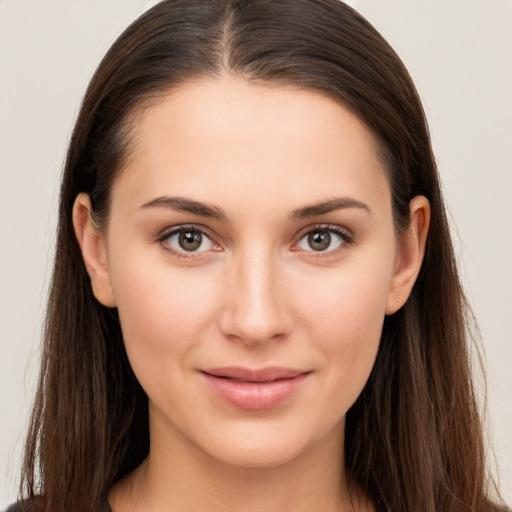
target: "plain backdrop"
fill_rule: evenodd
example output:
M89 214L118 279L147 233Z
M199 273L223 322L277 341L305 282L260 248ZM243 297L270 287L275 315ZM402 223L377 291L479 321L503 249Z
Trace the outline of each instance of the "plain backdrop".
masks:
M419 90L429 119L435 150L451 214L464 282L481 327L487 359L489 433L494 442L498 472L504 497L512 503L512 307L512 0L355 0L350 2L381 31L405 62ZM0 0L0 419L0 508L16 498L21 447L37 374L41 325L52 259L59 177L69 136L86 84L107 48L127 25L154 2L145 0Z

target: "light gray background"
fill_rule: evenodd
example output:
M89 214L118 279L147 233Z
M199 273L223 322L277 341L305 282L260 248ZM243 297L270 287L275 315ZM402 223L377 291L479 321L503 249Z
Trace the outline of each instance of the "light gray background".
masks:
M509 394L512 382L512 0L354 0L350 2L380 30L405 61L422 96L429 120L435 149L454 225L458 231L457 245L465 283L482 330L487 357L490 437L494 439L498 470L504 496L512 503L512 404ZM40 337L40 329L52 257L59 177L69 135L87 82L105 51L127 24L156 1L132 0L0 0L0 419L0 508L15 498L22 441L34 389Z

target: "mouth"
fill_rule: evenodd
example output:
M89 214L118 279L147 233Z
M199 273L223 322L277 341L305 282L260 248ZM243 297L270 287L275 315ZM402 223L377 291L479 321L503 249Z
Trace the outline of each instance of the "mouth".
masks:
M272 408L283 402L297 391L312 372L280 367L270 367L254 370L241 367L226 367L201 370L203 376L216 394L225 401L238 408L257 410Z

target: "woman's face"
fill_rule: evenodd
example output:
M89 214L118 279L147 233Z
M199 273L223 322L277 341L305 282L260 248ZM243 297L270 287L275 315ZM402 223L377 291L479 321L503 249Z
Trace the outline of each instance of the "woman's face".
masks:
M105 235L100 235L98 271L89 269L98 299L118 308L128 356L135 374L149 397L152 443L192 447L199 453L238 466L276 466L322 446L341 447L345 415L364 387L374 363L385 314L393 312L406 297L400 285L401 249L394 232L389 184L372 135L357 117L329 98L313 91L277 86L258 86L233 78L192 82L179 88L144 113L136 130L135 153L113 186L111 210Z

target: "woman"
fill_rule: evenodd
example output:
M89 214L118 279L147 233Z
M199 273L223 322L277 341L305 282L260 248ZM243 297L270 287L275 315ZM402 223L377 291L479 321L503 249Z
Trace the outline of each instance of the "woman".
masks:
M124 32L102 61L88 89L72 136L62 186L57 252L48 313L40 386L27 443L24 473L25 510L359 510L494 510L487 487L481 429L470 376L467 349L468 314L458 277L424 115L413 85L398 57L367 22L339 1L171 1L159 3Z

